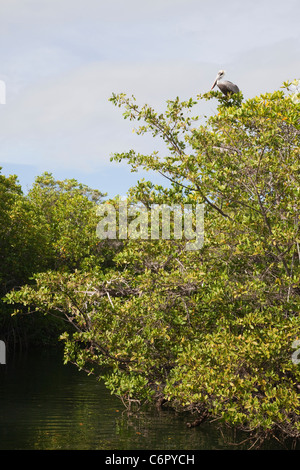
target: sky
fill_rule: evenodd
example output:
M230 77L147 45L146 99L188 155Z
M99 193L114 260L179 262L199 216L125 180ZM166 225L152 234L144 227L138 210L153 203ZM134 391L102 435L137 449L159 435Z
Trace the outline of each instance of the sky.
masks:
M0 0L0 79L6 86L5 104L0 104L0 163L3 175L16 174L25 193L37 177L47 170L57 179L74 178L80 182L107 193L109 197L124 195L137 180L144 177L158 183L163 182L161 177L142 172L132 173L128 164L109 161L114 152L125 152L132 148L140 152L149 153L157 149L164 153L163 145L149 136L139 136L133 133L134 123L123 119L122 110L114 106L109 100L113 92L134 95L140 105L147 103L160 110L164 109L166 100L178 97L183 100L209 91L219 69L226 69L226 78L237 84L246 98L279 89L284 81L300 78L300 0L252 0L248 3L237 0L92 0ZM211 102L197 105L197 114L213 113L217 104Z

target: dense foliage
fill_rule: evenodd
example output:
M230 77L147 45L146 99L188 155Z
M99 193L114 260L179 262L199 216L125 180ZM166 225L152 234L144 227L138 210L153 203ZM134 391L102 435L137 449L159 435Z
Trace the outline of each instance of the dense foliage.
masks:
M101 256L98 247L99 243L94 228L97 220L96 213L96 204L101 200L103 195L98 190L92 190L74 180L56 181L51 174L46 173L37 178L27 195L23 194L15 176L7 177L0 175L1 206L0 210L1 224L1 233L0 237L1 251L0 277L1 281L1 297L12 289L18 289L21 285L33 282L32 277L34 273L56 270L71 271L85 264L92 264L97 257L98 264ZM57 331L58 325L63 326L63 322L48 318L45 323L42 312L33 318L10 318L13 310L1 302L1 314L0 319L1 337L9 343L23 343L34 338L35 342L42 343L52 341L53 333L57 339Z
M74 239L65 240L64 224L58 225L59 208L53 214L56 257L63 247L68 247L68 271L56 264L54 271L35 274L35 285L27 285L8 294L6 301L29 306L28 310L63 315L74 328L62 336L65 346L65 357L87 371L103 377L111 391L121 397L127 405L147 399L152 402L167 403L175 408L190 410L201 417L212 416L248 431L258 439L275 433L300 438L300 370L296 360L292 362L293 342L300 337L300 250L299 246L300 188L300 104L285 84L282 90L243 101L241 94L226 98L214 92L183 102L177 98L168 102L165 113L159 114L147 105L140 108L133 98L127 98L124 94L112 96L112 103L125 109L124 118L144 122L137 130L138 135L149 132L165 141L168 154L163 157L156 152L149 155L137 154L134 150L113 156L116 161L127 160L134 170L141 168L157 171L166 177L167 187L156 186L144 180L129 192L128 203L132 205L139 203L150 209L155 204L205 204L205 243L201 249L186 251L186 240L142 240L130 239L115 247L110 240L104 254L110 258L109 264L94 258L92 263L80 263L80 252L89 259L95 228L88 224L78 235L72 218ZM217 99L219 103L216 114L208 118L191 117L191 110L203 100ZM79 252L75 243L81 239ZM61 207L63 219L66 209Z

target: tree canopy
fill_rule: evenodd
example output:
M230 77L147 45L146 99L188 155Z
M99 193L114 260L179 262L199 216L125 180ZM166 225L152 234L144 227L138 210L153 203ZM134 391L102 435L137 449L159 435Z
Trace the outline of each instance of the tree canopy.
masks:
M299 228L300 206L300 107L297 92L289 92L291 84L285 83L282 89L243 101L241 94L225 98L218 92L211 92L183 102L178 99L168 101L165 112L160 114L148 105L138 106L134 97L113 94L110 101L124 110L124 118L142 123L136 130L140 136L148 132L166 143L166 154L143 155L132 150L114 155L116 161L126 160L134 171L141 168L164 175L168 184L164 187L142 180L128 193L128 204L140 203L149 210L154 205L205 204L205 239L202 248L190 251L185 250L186 239L149 240L129 239L104 253L111 261L105 264L94 258L92 263L81 263L81 255L89 259L91 246L95 243L93 221L85 223L81 211L74 217L75 206L64 207L64 195L74 189L60 186L62 205L52 204L53 182L50 186L50 197L44 199L43 226L53 225L52 243L55 242L56 260L63 247L68 251L68 271L56 263L53 270L34 274L35 284L28 284L8 294L5 301L26 305L31 312L37 311L64 316L74 329L61 335L65 345L65 359L105 380L107 387L128 405L146 400L193 412L202 417L210 416L248 431L257 440L273 435L300 438L300 371L297 361L292 360L294 341L300 338L300 246ZM216 114L207 118L191 114L205 100L217 100ZM74 238L66 239L65 224L67 211ZM84 194L84 204L77 193L73 204L87 206L91 192ZM34 187L29 197L30 202L38 201ZM37 194L49 189L46 183ZM116 204L116 199L106 203Z

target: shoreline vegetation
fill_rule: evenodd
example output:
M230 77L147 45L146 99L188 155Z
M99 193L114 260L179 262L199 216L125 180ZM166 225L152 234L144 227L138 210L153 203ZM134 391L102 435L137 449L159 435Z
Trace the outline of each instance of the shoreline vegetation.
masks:
M283 89L246 100L240 93L226 97L214 91L183 102L178 99L167 101L165 113L158 114L148 105L138 107L134 97L112 94L111 102L122 109L124 117L138 123L137 134L149 133L165 142L167 155L140 155L133 150L113 156L114 161L127 161L134 172L140 168L157 172L166 178L166 187L142 180L127 193L128 221L135 221L137 234L146 211L155 205L179 206L204 204L204 244L199 249L185 250L187 240L172 236L175 220L170 216L170 239L152 239L149 226L149 237L121 238L109 236L109 219L107 238L100 240L97 235L99 203L112 206L119 218L120 198L107 199L105 194L72 180L56 181L50 172L38 177L27 195L23 195L16 176L0 177L1 298L0 339L15 345L63 343L65 360L102 379L110 391L121 399L127 409L145 402L190 412L196 417L187 427L199 426L205 420L215 420L249 434L249 448L259 448L266 439L291 440L298 444L300 436L300 370L297 351L300 337L300 106L296 82L283 84ZM216 100L217 113L211 117L191 115L203 100Z

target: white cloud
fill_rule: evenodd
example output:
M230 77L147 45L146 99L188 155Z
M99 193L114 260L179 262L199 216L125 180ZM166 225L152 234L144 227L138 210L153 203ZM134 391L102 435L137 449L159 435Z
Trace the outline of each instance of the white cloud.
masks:
M5 157L7 161L22 162L23 158L22 152L18 156L14 147L33 150L30 155L26 149L28 164L38 164L41 158L44 165L48 163L79 168L108 162L110 154L115 151L125 151L133 145L141 151L149 149L149 145L155 146L151 139L135 137L131 131L135 124L122 120L122 110L115 108L109 100L112 92L125 92L129 95L134 94L140 104L148 103L162 109L165 100L174 98L178 95L183 99L208 90L212 79L200 71L194 64L162 63L151 64L102 62L88 64L62 76L42 81L34 86L25 88L22 95L15 96L12 102L7 101L7 106L0 111L0 126L2 130L2 149L6 147ZM34 151L36 146L41 153ZM9 147L14 149L11 153Z
M262 0L248 4L235 0L208 2L196 0L110 0L42 0L0 0L0 39L5 46L0 52L0 79L5 80L7 87L7 105L0 107L1 149L1 161L37 165L44 169L55 168L90 169L108 164L110 154L115 151L124 151L132 147L142 151L150 151L157 146L150 138L138 137L131 132L133 124L123 120L121 110L114 107L108 100L112 92L123 92L136 95L139 104L147 102L162 110L166 100L179 96L184 99L209 90L218 68L226 68L228 79L235 82L247 96L278 88L284 80L298 76L298 54L300 42L299 23L300 4L298 0L286 0L283 6L280 0ZM199 113L207 112L207 108L198 108ZM209 110L213 111L214 103L208 103Z

